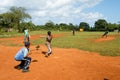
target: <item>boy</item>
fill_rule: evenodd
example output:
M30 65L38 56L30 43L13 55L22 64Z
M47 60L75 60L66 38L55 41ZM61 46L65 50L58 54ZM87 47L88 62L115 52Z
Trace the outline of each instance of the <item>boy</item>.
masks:
M52 53L51 44L52 38L51 31L49 31L47 32L46 41L46 45L48 49L48 51L45 55L45 57L47 57Z
M107 38L109 31L108 30L108 28L102 36L102 38L105 36Z
M31 62L31 58L27 56L29 55L30 42L26 42L24 43L25 47L24 47L18 51L16 55L15 54L15 59L16 61L20 61L21 63L18 65L14 67L17 69L22 69L23 72L28 72L29 70L29 66Z
M29 42L30 40L30 36L28 32L28 30L29 29L25 28L24 33L24 42Z
M75 29L72 30L73 36L75 36Z
M51 31L48 31L47 34L46 38L46 42L45 45L47 46L48 50L49 51L45 53L45 57L47 57L52 53L51 44L52 38ZM40 37L44 37L46 36L42 36Z

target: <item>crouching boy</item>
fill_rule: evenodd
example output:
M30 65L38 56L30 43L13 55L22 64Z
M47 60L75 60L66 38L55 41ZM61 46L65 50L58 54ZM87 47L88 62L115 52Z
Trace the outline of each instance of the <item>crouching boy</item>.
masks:
M17 69L22 69L22 72L28 72L29 70L29 66L31 62L31 57L30 59L29 54L30 42L25 42L24 45L26 47L21 48L17 53L15 56L15 60L18 61L20 61L20 64L14 67Z

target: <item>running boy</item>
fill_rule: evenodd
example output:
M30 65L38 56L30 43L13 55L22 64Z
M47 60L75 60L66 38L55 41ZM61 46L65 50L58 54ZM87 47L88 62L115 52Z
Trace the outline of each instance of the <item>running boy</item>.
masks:
M14 67L17 69L22 69L23 72L25 72L29 71L29 66L31 62L31 58L27 56L29 55L29 53L30 43L28 42L26 42L24 43L25 47L24 47L18 51L16 55L15 54L15 59L16 61L20 61L21 63L18 65Z
M109 31L108 30L108 28L102 36L102 38L105 36L107 38Z

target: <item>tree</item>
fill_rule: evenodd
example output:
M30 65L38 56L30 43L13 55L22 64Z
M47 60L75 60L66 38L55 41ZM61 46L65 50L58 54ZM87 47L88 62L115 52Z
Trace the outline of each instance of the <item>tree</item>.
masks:
M109 31L113 31L117 29L118 29L118 25L116 24L108 23L108 26L107 26L109 30Z
M52 21L48 21L45 25L45 29L54 29L55 26L53 22Z
M85 30L85 31L89 30L90 27L88 23L84 22L81 22L79 25L79 30L81 28Z
M11 16L11 22L14 23L14 26L17 27L18 31L21 32L20 26L20 22L21 23L28 19L31 19L31 16L27 13L25 12L25 8L21 7L11 7L10 10L10 12L8 12Z
M5 31L8 32L10 28L12 28L11 24L10 26L11 22L11 15L7 12L8 13L4 13L0 15L0 25L7 30Z
M72 23L69 23L68 27L69 25L69 30L71 30L75 29L75 27Z
M100 19L96 21L95 24L95 29L101 31L101 30L105 30L106 29L108 24L106 20L102 19Z
M60 23L59 25L59 29L62 30L68 30L68 25L65 23Z

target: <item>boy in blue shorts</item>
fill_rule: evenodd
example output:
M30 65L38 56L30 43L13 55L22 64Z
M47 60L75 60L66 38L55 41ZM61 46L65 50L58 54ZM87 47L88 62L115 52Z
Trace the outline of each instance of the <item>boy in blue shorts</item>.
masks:
M24 43L25 47L24 47L18 51L16 55L15 54L15 59L16 61L20 61L21 63L18 65L14 67L17 69L22 69L23 72L28 72L29 70L29 66L31 62L31 58L27 56L29 55L30 42L26 42Z

